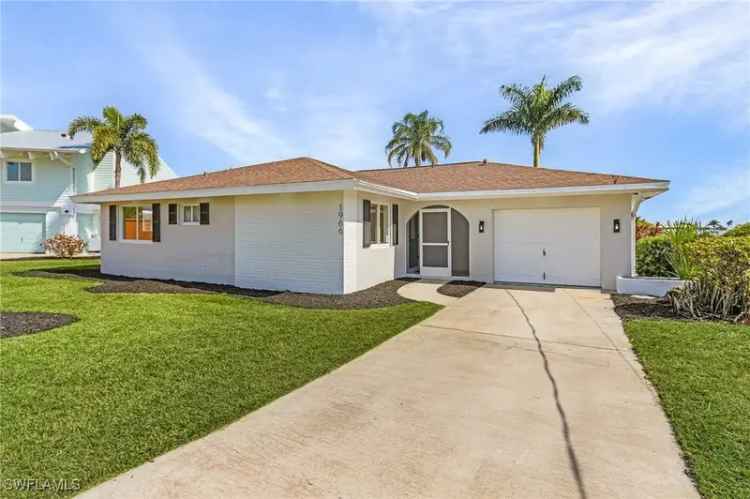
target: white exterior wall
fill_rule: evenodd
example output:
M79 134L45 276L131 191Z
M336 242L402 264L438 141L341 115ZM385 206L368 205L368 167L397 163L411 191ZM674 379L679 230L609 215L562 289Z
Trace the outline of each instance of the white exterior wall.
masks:
M477 200L414 202L400 200L400 218L399 222L401 239L396 255L396 277L406 274L407 251L408 243L405 238L407 221L421 208L434 205L443 205L454 208L463 214L469 222L470 279L487 282L494 282L494 211L512 209L599 207L601 216L600 221L601 285L603 289L615 289L617 275L631 275L631 214L631 194L622 195L570 196ZM613 233L613 221L616 217L620 219L621 229L619 233ZM481 234L477 231L480 219L485 221L485 232Z
M363 247L363 200L367 199L374 203L381 203L388 204L390 218L392 202L400 202L391 198L377 195L346 191L344 195L345 204L344 265L345 293L366 289L379 283L393 279L397 272L396 257L397 248L390 243L384 244L373 244L368 247Z
M161 243L122 241L122 216L118 210L118 240L109 241L109 205L102 205L101 216L102 273L146 278L169 279L226 284L234 284L234 271L235 211L233 197L202 200L167 200L155 201L161 203ZM168 220L168 206L169 202L181 204L210 202L210 225L169 225ZM142 203L145 207L151 205L151 201ZM136 203L122 203L117 206L131 205Z
M236 286L248 288L338 294L344 293L344 277L343 234L339 234L339 210L343 210L343 196L341 191L244 196L236 196L236 233L235 254Z
M416 202L353 191L334 191L211 198L211 223L207 226L168 225L168 201L162 201L162 241L158 243L137 243L108 240L108 208L102 210L102 268L105 273L143 277L224 283L249 288L337 294L354 292L406 274L408 239L406 223L419 209L432 205L446 205L461 212L469 220L470 279L488 282L494 281L494 210L514 209L598 207L601 215L601 284L604 289L615 289L617 275L631 275L631 195L570 196L480 200ZM399 204L399 244L373 245L365 249L362 244L362 202L364 198L377 203ZM615 235L612 228L614 218L620 218L621 231ZM480 234L477 227L480 220L485 220L485 232Z

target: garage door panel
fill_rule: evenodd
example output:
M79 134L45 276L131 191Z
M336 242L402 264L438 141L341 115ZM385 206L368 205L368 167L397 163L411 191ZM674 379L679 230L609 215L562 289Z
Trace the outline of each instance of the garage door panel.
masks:
M532 243L527 242L516 244L501 244L496 247L495 265L497 270L499 264L502 271L496 277L496 281L517 282L541 282L541 278L543 271L543 262L539 254L539 243ZM506 262L514 262L513 266L503 265Z
M598 208L502 210L495 212L495 280L501 281L596 286L600 286L600 217Z
M4 252L41 252L43 249L43 244L45 231L45 215L33 213L0 213L0 249Z

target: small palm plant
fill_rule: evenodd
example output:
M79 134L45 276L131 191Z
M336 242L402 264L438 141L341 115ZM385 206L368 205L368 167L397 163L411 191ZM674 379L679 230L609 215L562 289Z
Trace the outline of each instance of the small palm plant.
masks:
M136 114L125 116L115 106L107 106L102 110L103 120L89 116L76 117L69 125L68 134L72 138L81 131L86 131L92 133L91 158L97 166L108 153L113 152L115 159L115 188L120 186L122 169L121 165L123 157L137 170L141 183L145 182L146 174L153 178L158 172L160 165L157 145L154 139L144 131L148 122L143 116Z
M514 84L500 86L500 95L510 102L511 109L495 116L486 121L480 130L480 134L499 131L530 135L533 147L533 166L538 168L546 134L553 129L572 123L588 124L589 116L584 111L570 103L564 101L573 93L581 90L582 84L581 79L577 76L573 76L552 88L546 87L546 76L537 84L531 87Z
M419 114L407 113L402 120L394 123L392 127L392 138L385 147L389 164L393 164L395 158L399 166L407 167L412 160L416 167L428 162L433 166L438 160L432 148L439 149L446 159L452 149L452 145L449 138L443 134L444 128L442 120L430 116L426 110Z
M685 218L672 222L668 222L664 230L672 246L672 251L668 260L674 271L677 277L684 280L692 278L696 271L695 265L687 250L687 245L697 240L699 236L699 222Z

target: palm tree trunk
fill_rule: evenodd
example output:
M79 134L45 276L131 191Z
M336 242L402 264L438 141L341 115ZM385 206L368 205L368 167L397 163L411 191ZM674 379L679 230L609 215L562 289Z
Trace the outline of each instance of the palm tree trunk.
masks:
M533 157L533 166L535 167L539 167L540 160L541 154L541 145L539 141L535 139L532 139L533 146L534 150Z
M119 151L115 151L115 169L114 173L115 179L115 188L119 188L121 179L121 154Z

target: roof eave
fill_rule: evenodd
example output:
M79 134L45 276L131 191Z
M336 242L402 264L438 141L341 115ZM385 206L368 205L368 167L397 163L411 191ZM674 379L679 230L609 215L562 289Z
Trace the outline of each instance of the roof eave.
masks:
M585 195L615 194L649 192L654 193L652 197L668 190L670 182L664 181L637 184L617 184L586 186L556 187L523 189L483 190L444 192L418 193L418 200L449 200L472 199L511 198L556 196Z
M227 187L208 189L195 189L179 191L160 191L145 193L106 193L98 194L94 193L71 196L75 203L98 203L140 201L163 199L203 198L261 194L270 194L354 190L416 201L507 198L610 194L647 193L652 197L668 190L669 181L634 184L620 184L523 189L482 190L447 192L434 192L418 193L356 179L320 181L252 186Z
M145 201L149 200L222 197L245 195L273 194L335 191L352 189L354 185L354 179L344 179L341 180L301 182L281 184L273 184L254 186L227 187L204 189L194 189L178 191L160 191L141 193L90 193L71 196L72 200L77 203L91 203L95 204L113 202Z

